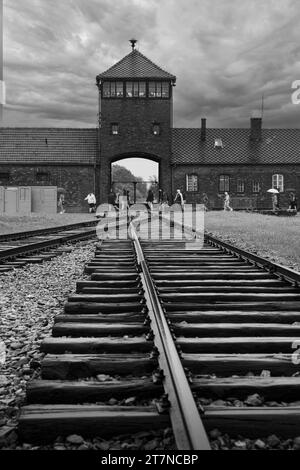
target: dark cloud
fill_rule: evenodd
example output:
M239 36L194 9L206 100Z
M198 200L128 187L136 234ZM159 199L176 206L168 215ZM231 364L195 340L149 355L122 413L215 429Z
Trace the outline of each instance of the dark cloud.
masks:
M264 126L269 127L300 127L300 105L293 105L291 101L291 83L300 78L299 35L300 8L298 0L250 0L246 2L238 0L119 0L115 2L107 0L28 0L21 2L15 0L4 0L4 35L5 63L4 76L7 88L7 104L4 125L71 126L95 126L97 119L97 90L95 86L95 76L112 65L130 51L128 39L134 36L138 38L140 50L160 66L177 75L174 109L176 127L198 127L202 116L207 116L209 127L248 126L252 112L258 113L261 107L261 98L264 94Z

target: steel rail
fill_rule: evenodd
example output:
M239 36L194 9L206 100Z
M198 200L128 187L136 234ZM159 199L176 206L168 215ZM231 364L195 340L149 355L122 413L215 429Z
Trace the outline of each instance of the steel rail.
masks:
M232 245L227 242L221 240L216 238L212 235L208 233L204 233L205 241L211 245L219 248L226 252L234 255L242 259L266 270L272 274L278 275L281 279L284 279L292 283L296 287L300 285L300 273L291 269L258 256L247 251Z
M53 227L37 229L25 231L6 234L0 234L0 242L17 240L37 236L43 235L52 234L68 230L75 230L81 228L98 225L99 220L90 220L92 221L81 222Z
M164 388L170 404L170 417L175 438L176 443L179 450L211 450L210 444L189 384L168 324L162 308L150 273L144 257L143 251L133 224L130 224L130 235L134 243L138 262L141 272L141 278L149 311L149 315L151 322L151 327L154 334L154 343L159 352L158 361L160 367L164 374L163 381Z
M0 260L4 261L11 258L26 254L34 253L47 248L55 247L68 242L84 240L92 237L97 234L94 227L93 229L78 233L64 234L64 232L60 232L57 237L53 238L47 240L37 241L12 248L5 249L0 251ZM1 249L1 243L0 246Z

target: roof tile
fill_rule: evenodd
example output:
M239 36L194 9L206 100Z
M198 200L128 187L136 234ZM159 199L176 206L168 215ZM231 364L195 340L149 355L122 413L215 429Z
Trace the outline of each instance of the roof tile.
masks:
M60 128L0 128L0 163L16 162L25 163L51 163L55 162L60 163L83 163L85 164L94 163L98 150L97 129Z
M176 78L175 76L170 74L155 64L149 59L137 50L133 50L127 55L114 65L104 72L97 76L97 80L104 79L142 79L146 78L151 79L160 79L175 80Z
M206 129L206 141L201 142L201 129L193 128L178 128L172 130L172 162L176 164L285 164L300 164L300 129L262 129L262 138L260 142L250 142L250 129L244 128L240 128ZM222 139L223 148L215 148L215 139Z

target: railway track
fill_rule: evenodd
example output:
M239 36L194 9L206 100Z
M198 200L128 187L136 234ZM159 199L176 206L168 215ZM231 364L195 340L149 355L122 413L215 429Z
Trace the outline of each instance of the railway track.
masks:
M22 408L19 429L22 441L46 441L71 434L106 437L164 428L172 426L178 449L210 449L207 433L215 429L233 436L243 435L251 438L266 437L274 433L284 438L300 436L300 369L294 347L300 342L300 275L208 236L202 250L186 249L185 242L171 241L121 241L106 240L96 249L95 256L84 268L90 280L77 281L77 292L69 297L61 314L56 317L51 337L45 340L41 347L45 355L41 365L41 378L28 384L27 405Z
M0 274L24 266L28 263L41 263L50 259L62 253L65 249L60 247L62 245L88 239L95 236L95 227L97 220L52 228L23 232L0 236Z

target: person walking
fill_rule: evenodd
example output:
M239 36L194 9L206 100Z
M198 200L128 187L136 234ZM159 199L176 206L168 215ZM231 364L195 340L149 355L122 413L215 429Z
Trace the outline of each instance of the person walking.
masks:
M153 209L154 194L152 190L153 189L149 189L146 201L149 209L151 212Z
M65 209L64 207L65 205L65 201L64 194L60 194L58 203L58 207L60 211L60 215L61 214L65 213Z
M158 194L158 203L161 205L163 201L163 190L161 189L159 189Z
M278 195L279 194L276 193L272 194L272 208L273 212L276 212L278 209Z
M224 211L233 211L233 210L230 205L230 197L228 192L225 192L224 203Z
M205 212L208 211L208 206L209 200L207 194L204 192L202 196L203 206L204 204L204 210Z
M123 194L119 196L119 202L120 210L126 210L128 207L128 195L126 190L124 187L123 192Z
M184 200L183 195L180 190L181 189L177 189L177 191L174 199L174 203L178 200L179 203L183 212L184 209Z
M294 193L290 193L289 210L297 212L297 199L295 194Z
M127 199L127 204L129 208L131 204L130 197L130 191L128 190L126 191Z
M89 193L85 199L83 200L86 200L89 206L89 213L92 213L96 211L96 198L94 194L95 193Z
M112 189L111 189L109 194L108 197L108 202L109 204L114 206L116 202L116 195Z

